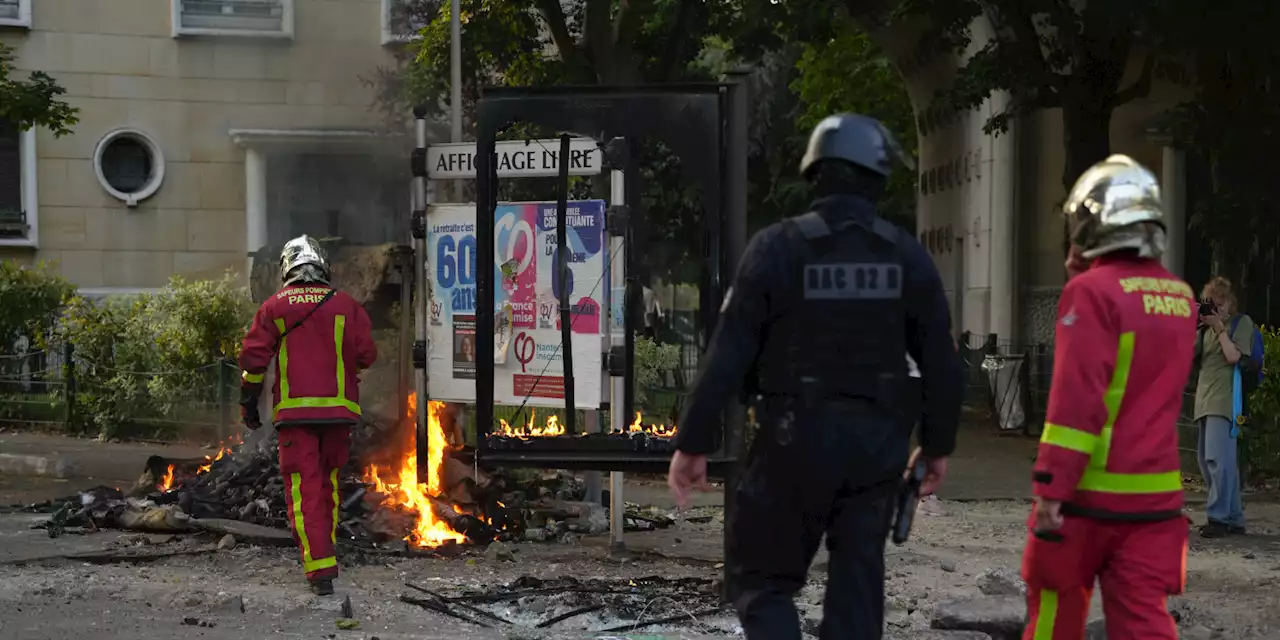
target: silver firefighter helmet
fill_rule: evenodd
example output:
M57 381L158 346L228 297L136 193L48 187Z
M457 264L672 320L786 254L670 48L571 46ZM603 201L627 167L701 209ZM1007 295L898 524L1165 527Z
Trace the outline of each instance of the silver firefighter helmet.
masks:
M859 114L844 113L829 116L817 124L811 134L806 152L800 164L801 175L807 177L818 162L825 160L838 160L848 162L887 177L891 174L894 162L900 162L909 170L915 170L914 160L906 154L885 126L876 119Z
M1159 182L1152 172L1128 156L1116 154L1087 169L1075 183L1064 204L1063 211L1067 218L1073 243L1080 247L1083 256L1088 259L1122 249L1136 249L1142 257L1158 258L1165 249L1165 222Z
M316 240L304 234L289 241L283 248L280 259L280 270L282 283L287 285L305 282L329 283L330 269L324 250Z

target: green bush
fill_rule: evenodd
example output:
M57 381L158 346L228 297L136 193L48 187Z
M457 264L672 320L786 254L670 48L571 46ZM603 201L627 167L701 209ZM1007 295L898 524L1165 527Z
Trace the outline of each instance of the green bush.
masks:
M666 374L680 365L680 350L676 345L660 344L646 337L636 336L634 343L634 372L635 402L637 406L644 406L650 399L650 393L663 387Z
M21 335L33 339L48 333L56 322L60 310L75 291L75 287L42 262L33 267L23 266L12 260L0 261L0 353L7 352Z
M1246 482L1256 485L1263 480L1280 478L1280 328L1261 326L1267 366L1261 386L1249 397L1250 418L1244 429L1241 441L1247 476Z
M180 405L203 405L206 413L217 410L209 407L228 391L219 388L228 375L219 369L238 354L239 345L255 309L248 293L231 274L217 281L188 281L176 276L162 292L95 301L76 296L69 302L56 331L56 339L74 344L76 359L76 429L111 437L119 436L122 428L138 422L141 416L156 415L172 416Z

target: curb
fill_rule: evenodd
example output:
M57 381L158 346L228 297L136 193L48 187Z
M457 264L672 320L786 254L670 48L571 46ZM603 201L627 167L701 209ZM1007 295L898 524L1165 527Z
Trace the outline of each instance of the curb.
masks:
M71 476L71 465L65 460L57 457L47 456L7 454L0 453L0 473L15 475L46 477L60 479L65 479Z

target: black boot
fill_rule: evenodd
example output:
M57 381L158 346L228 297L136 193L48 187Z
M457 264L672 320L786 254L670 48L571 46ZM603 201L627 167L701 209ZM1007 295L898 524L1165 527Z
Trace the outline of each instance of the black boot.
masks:
M1206 524L1201 527L1199 531L1201 537L1206 538L1217 538L1227 536L1230 532L1227 524L1214 520L1208 520Z
M323 596L332 595L334 592L333 580L325 578L310 581L310 586L313 592L317 595Z

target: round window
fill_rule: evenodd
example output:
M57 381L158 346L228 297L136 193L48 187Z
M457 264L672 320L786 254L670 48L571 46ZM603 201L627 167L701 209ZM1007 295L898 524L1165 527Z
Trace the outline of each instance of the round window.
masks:
M95 170L100 183L107 192L131 206L155 194L164 179L164 159L158 145L147 135L139 131L127 129L110 133L100 141L95 151Z

